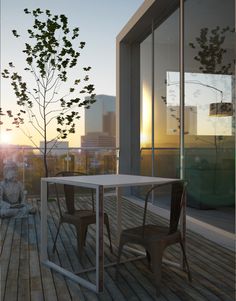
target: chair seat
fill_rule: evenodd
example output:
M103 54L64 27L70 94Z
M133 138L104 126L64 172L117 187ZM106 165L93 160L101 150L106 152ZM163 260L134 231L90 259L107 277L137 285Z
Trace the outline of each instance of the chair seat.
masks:
M78 224L82 222L88 225L91 224L95 224L96 222L96 212L95 212L91 210L75 210L74 214L73 215L66 212L62 215L61 220L62 223L69 223L77 225ZM104 222L105 224L108 219L108 216L105 212L104 215Z
M130 242L139 244L144 245L151 243L152 241L155 242L164 240L166 243L169 239L169 241L173 242L173 240L179 241L178 240L180 239L181 235L180 231L176 231L175 233L171 234L169 234L169 227L160 226L156 225L148 224L148 225L136 227L134 228L123 230L121 234L121 239L126 241L130 241Z

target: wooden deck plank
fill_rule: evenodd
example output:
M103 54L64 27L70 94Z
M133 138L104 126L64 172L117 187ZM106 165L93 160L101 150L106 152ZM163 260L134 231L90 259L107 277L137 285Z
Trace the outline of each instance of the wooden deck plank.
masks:
M10 223L14 222L12 219L11 222L9 218L5 220L1 220L1 231L0 236L1 244L0 246L1 250L0 255L1 253L0 264L0 294L1 300L4 298L6 281L7 279L7 274L9 263L10 258L9 253L11 250L11 246L13 234L12 230L9 234L8 231L8 227Z
M41 268L42 286L43 288L45 301L56 301L58 300L58 296L56 291L55 286L54 276L50 269L40 264ZM37 215L35 217L35 224L34 222L36 237L37 235L37 248L39 251L40 247L40 228L36 226L39 224L40 224L40 217L41 216ZM49 247L51 244L52 240L50 236L50 231L49 233ZM39 211L38 203L34 206L38 208Z
M213 299L213 295L215 296L219 295L219 287L220 285L222 287L221 292L221 294L227 293L226 294L230 293L230 286L226 286L224 287L223 288L222 283L215 278L212 274L215 275L215 274L208 270L206 270L206 266L205 265L205 269L201 268L200 269L196 263L196 265L191 263L191 269L193 280L194 285L194 289L199 290L204 294L207 296L211 295L211 299L210 297L209 300ZM176 256L173 256L173 253L172 256L168 256L168 259L171 260L176 259ZM179 274L179 270L175 268L174 272L178 274Z
M15 219L15 222L13 230L14 231L12 243L12 252L15 255L10 257L9 268L7 277L6 288L6 299L9 300L13 300L11 301L17 300L18 290L18 280L20 256L20 252L21 232L21 224L22 220L20 219Z
M40 263L39 259L37 236L35 229L35 218L37 218L37 216L29 216L28 220L29 224L29 246L30 254L29 258L30 282L30 292L31 300L45 300L44 295L42 281Z
M29 234L28 227L28 220L29 219L26 218L22 219L21 234L20 254L19 263L19 271L18 292L18 301L30 301L30 285L29 264L29 247L28 232Z
M119 279L116 279L116 268L112 266L105 269L105 288L103 293L96 294L49 269L41 265L39 258L40 234L40 214L23 219L9 219L1 221L1 301L8 301L36 301L40 300L55 301L69 300L78 301L108 301L143 300L198 301L233 301L235 296L234 285L235 276L234 271L234 253L190 231L187 232L188 256L194 282L190 283L186 280L186 273L178 269L163 263L163 273L160 299L156 299L152 275L145 259L120 265ZM82 262L78 261L75 232L72 226L63 226L60 233L55 254L52 254L52 246L57 227L58 215L55 201L49 203L50 214L48 222L48 254L54 262L75 272L83 268L90 267L95 264L95 227L90 225ZM123 211L122 226L125 228L140 224L142 219L142 208L124 200L122 207ZM115 243L116 221L116 202L113 196L108 196L105 202L105 211L109 214L112 239ZM109 241L105 235L105 263L113 262L117 258L109 250ZM167 259L178 260L180 252L178 245L170 248L165 255ZM165 219L158 217L152 212L148 214L148 221L166 223ZM95 282L95 272L83 273L84 278ZM88 199L85 195L79 202L79 206L84 208L88 203ZM127 251L123 253L123 258L127 258L131 255ZM115 244L114 251L118 252Z

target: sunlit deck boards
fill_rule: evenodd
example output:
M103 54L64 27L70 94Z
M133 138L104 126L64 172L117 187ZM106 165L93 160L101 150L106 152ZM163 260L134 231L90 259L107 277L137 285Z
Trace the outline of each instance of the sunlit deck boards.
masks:
M115 300L119 301L126 300L155 300L155 289L152 283L152 275L149 271L145 260L135 261L121 265L118 279L115 278L115 267L105 268L105 289L102 294L97 295L41 265L39 259L40 225L40 215L38 214L22 219L5 219L1 221L1 300L6 301L23 300L21 301L56 300ZM188 283L185 273L178 269L163 264L163 271L161 297L157 300L169 300L173 301L188 300L234 300L234 267L234 253L211 242L192 232L187 232L188 244L188 256L193 278L192 284ZM49 255L54 261L71 270L78 271L81 267L89 269L95 262L95 229L92 225L89 231L82 264L79 262L76 255L76 248L75 235L72 227L66 226L61 230L57 245L57 252L52 255L52 239L55 235L57 221L56 202L49 202L50 214L48 223L49 229ZM141 224L142 209L128 202L123 202L123 222L125 227ZM110 217L111 222L115 220L115 206L114 197L106 197L105 208ZM179 256L179 250L177 245L166 253L166 258L178 260ZM116 257L109 252L107 237L105 243L106 256L104 261L108 263L114 261ZM158 220L166 222L150 212L148 216L149 222ZM95 280L95 272L88 272L83 277ZM79 205L86 206L87 200L85 196ZM115 233L115 224L111 224L111 232Z

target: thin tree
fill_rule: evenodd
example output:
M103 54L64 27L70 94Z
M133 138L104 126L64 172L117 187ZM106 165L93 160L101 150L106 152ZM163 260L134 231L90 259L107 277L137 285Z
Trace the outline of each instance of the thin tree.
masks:
M88 108L91 104L95 102L94 85L89 83L89 72L92 67L80 67L80 74L79 78L72 78L71 69L75 68L78 64L81 50L84 48L86 42L78 41L79 35L79 27L70 29L68 25L68 19L64 14L58 15L52 14L50 10L43 11L38 8L34 10L30 11L26 8L23 12L27 15L31 15L33 19L33 26L27 30L28 39L22 52L26 55L24 71L32 76L33 80L28 82L23 80L23 76L16 72L13 62L9 62L9 68L3 70L2 77L9 79L17 99L17 104L19 107L19 111L13 114L11 110L6 111L8 117L12 118L12 124L18 128L30 139L34 146L38 147L34 139L34 133L38 133L44 142L43 156L45 176L48 176L47 156L50 151L55 145L59 139L65 139L70 134L75 133L76 122L80 117L80 107ZM52 138L49 132L49 128L56 127L56 132ZM15 29L11 31L16 38L21 37ZM0 108L0 113L3 114L2 108ZM32 88L32 81L34 85Z

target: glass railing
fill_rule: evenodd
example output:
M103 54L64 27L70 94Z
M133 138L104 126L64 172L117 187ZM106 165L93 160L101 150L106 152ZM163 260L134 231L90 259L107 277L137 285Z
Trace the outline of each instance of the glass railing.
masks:
M193 207L205 209L233 205L235 198L235 152L233 147L222 148L199 148L185 148L185 178L188 183L188 204ZM179 148L154 148L154 176L175 178L179 178L180 174L179 159ZM140 155L141 162L140 165L140 174L152 176L152 148L142 148ZM138 193L141 197L146 194L142 190L143 188L137 188Z
M60 171L77 171L88 174L115 174L118 169L118 149L109 147L105 148L104 147L100 148L88 147L90 148L70 148L64 149L62 148L54 149L49 153L47 157L49 176L53 176ZM0 150L0 178L3 179L3 169L4 163L10 160L14 161L18 167L18 179L23 183L24 189L28 196L40 195L40 178L44 176L43 154L37 148L25 147L12 147L2 146Z
M195 207L214 207L231 205L234 203L235 187L235 178L234 165L235 167L234 149L230 148L222 150L218 149L217 152L212 148L185 148L185 177L188 182L188 196L189 204ZM119 156L119 150L116 148L79 148L55 149L51 151L47 158L48 162L49 176L53 176L60 171L78 171L89 175L96 174L114 174L118 172ZM43 157L37 148L23 147L0 147L0 179L3 179L3 169L4 163L10 160L14 161L18 167L18 179L23 183L24 189L28 196L40 196L40 178L44 176ZM180 173L179 166L179 148L156 148L154 151L154 176L178 178ZM151 149L146 148L140 150L140 175L152 176L151 162L152 156ZM146 192L146 188L137 188L132 189L135 195L144 196Z

